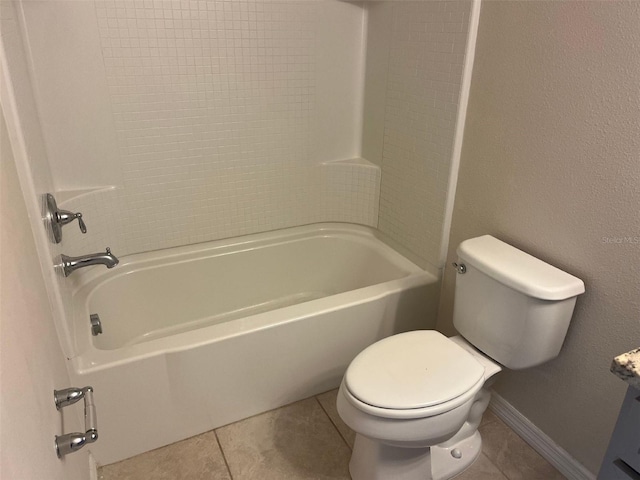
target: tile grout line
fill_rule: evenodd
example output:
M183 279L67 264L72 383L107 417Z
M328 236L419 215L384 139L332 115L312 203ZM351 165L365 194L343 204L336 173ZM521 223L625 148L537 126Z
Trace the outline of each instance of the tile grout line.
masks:
M217 430L233 425L237 424L246 420L252 419L260 416L267 413L276 411L306 400L317 397L316 395L312 395L302 399L294 401L278 407L262 412L256 413L245 418L240 419L220 426L214 429L217 433Z
M491 459L491 458L482 451L481 451L480 455L482 456L502 474L505 479L510 480L512 479Z
M502 468L499 467L492 459L485 455L485 456L495 467L507 480L511 480L511 479Z
M496 422L497 420L493 419L495 420L491 420L485 421L486 422L480 424L479 427L481 426L488 425L489 425Z
M339 435L345 443L349 449L350 450L352 450L352 448L333 420L324 407L318 398L318 396L313 397L315 398L320 407L336 430Z
M482 455L501 473L507 480L511 480L511 479L501 467L491 458L487 455L485 453L482 449L480 455ZM479 429L481 426L490 424L495 423L500 419L496 418L482 425L479 425L478 430L482 437L482 435Z
M497 462L484 453L484 451L481 451L481 455L484 455L487 460L508 480L512 480L510 476L499 466ZM487 425L501 422L500 418L495 418L495 419L488 422L482 425ZM509 427L505 425L507 428L511 428Z
M214 429L213 431L219 448L221 452L225 465L229 474L230 480L233 480L233 476L223 448L217 434L217 429Z

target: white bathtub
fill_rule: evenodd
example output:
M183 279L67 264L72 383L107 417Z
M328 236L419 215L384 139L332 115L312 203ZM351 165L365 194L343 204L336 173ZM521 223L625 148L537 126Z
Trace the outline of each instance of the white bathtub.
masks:
M71 360L73 382L80 386L91 385L95 388L100 440L90 447L99 463L108 464L277 407L337 387L350 360L366 346L390 334L413 329L435 327L439 283L435 276L422 270L379 240L371 229L345 224L321 224L129 256L111 271L98 267L74 274L74 331L78 355ZM90 333L89 314L99 313L104 333L94 338Z

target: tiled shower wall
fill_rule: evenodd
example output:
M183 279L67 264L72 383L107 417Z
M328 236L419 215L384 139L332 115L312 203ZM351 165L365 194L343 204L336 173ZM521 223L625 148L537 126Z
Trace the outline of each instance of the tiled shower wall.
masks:
M382 174L378 228L395 243L412 254L414 260L423 265L442 266L441 246L448 185L470 17L471 1L423 1L419 2L368 2L368 31L363 156L381 166Z
M391 244L423 266L441 266L438 252L442 234L445 199L471 1L378 2L235 0L131 0L121 1L15 0L16 7L14 44L24 43L32 84L25 79L29 72L10 72L16 85L35 97L32 119L21 118L28 142L28 161L37 194L55 190L63 207L83 212L90 232L81 236L75 225L66 226L64 241L42 256L43 268L55 277L51 264L58 253L76 255L109 247L120 255L320 221L343 221L378 226ZM72 353L63 310L69 310L69 280L60 275L48 283L63 347L68 355Z
M440 248L471 1L403 1L350 3L337 1L203 0L49 1L21 2L43 132L57 192L72 191L62 206L84 213L90 231L85 237L66 227L64 252L78 254L110 246L120 255L322 221L346 221L378 227L394 244L424 266L440 266Z
M185 207L180 199L162 197L161 186L157 187L160 192L152 198L143 198L141 206L131 208L127 194L120 189L108 188L75 197L60 204L65 208L83 212L83 218L101 220L89 223L87 235L82 235L75 226L65 228L63 249L70 252L101 251L108 245L118 256L180 245L190 244L317 222L347 222L376 226L378 216L380 168L366 161L358 158L344 161L327 162L305 169L291 164L289 170L271 173L272 183L266 185L260 171L246 172L248 178L232 180L228 175L224 180L198 179L203 188L219 189L226 194L226 202L219 199L213 204L206 198L199 200L193 188L194 196L184 199ZM193 209L183 214L168 215L182 208ZM268 187L271 191L260 191Z
M363 6L333 1L148 0L23 2L27 33L44 130L57 190L86 191L62 203L65 208L82 211L90 231L85 237L67 227L64 234L67 253L78 254L109 246L120 255L323 221L344 221L376 226L380 175L379 168L358 158L362 101ZM78 77L91 86L92 99ZM67 57L76 58L62 70ZM92 139L102 148L91 148Z

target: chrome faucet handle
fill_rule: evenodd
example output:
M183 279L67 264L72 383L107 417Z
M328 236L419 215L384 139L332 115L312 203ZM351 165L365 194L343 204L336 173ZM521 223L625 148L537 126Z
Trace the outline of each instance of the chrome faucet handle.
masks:
M43 213L44 219L47 225L49 225L53 236L52 240L56 243L60 243L62 240L62 227L76 219L77 219L80 229L84 235L87 231L86 225L82 217L82 213L78 212L73 212L59 209L55 199L50 193L44 194Z
M61 226L63 226L71 222L77 218L80 230L84 235L87 231L86 225L82 217L82 213L79 212L75 213L69 211L63 210L58 210L56 213L57 220Z

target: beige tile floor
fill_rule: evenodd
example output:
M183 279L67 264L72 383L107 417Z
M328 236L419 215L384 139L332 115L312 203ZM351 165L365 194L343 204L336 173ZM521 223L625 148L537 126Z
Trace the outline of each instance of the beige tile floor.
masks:
M262 480L349 479L348 464L355 435L339 418L335 405L336 389L217 429L153 451L99 469L99 480L198 480L202 479L229 480ZM552 480L565 478L492 413L486 411L480 429L483 440L483 452L476 462L455 480Z

